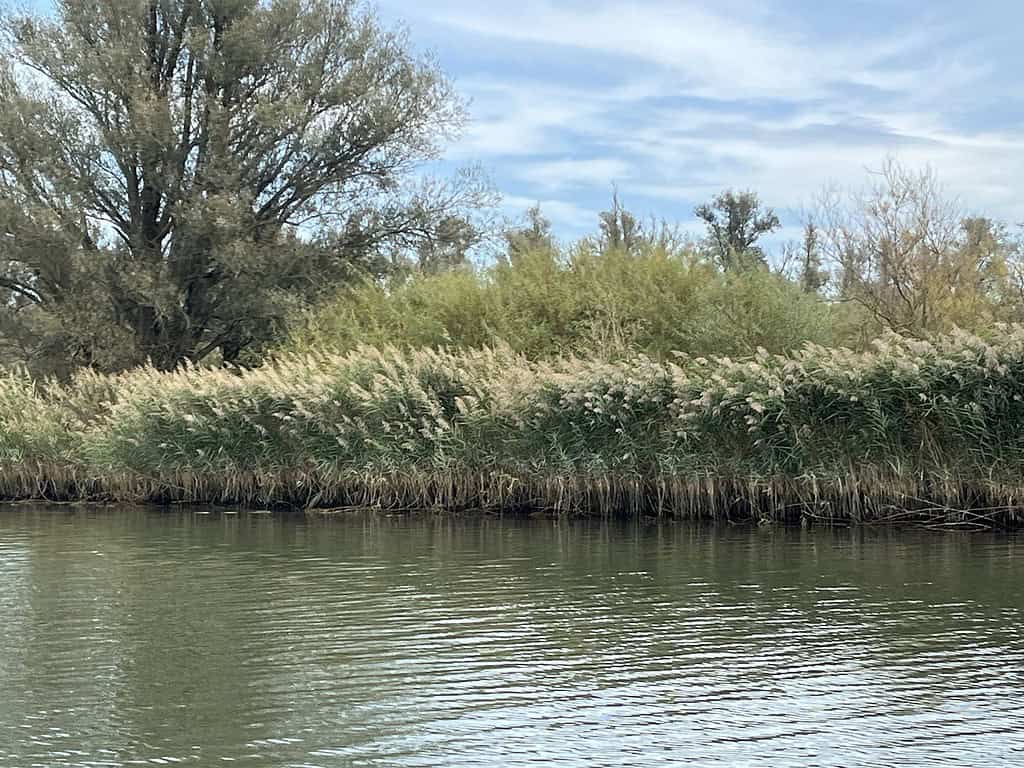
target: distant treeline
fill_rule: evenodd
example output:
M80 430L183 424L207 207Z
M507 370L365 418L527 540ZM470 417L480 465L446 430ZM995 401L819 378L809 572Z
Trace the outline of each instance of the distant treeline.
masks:
M994 323L1024 321L1024 251L1018 233L989 218L966 216L942 191L932 172L916 173L888 160L868 191L845 194L829 191L804 215L803 240L781 244L770 256L762 246L763 236L779 227L778 217L751 192L726 192L695 211L707 226L703 238L687 238L669 223L641 221L618 204L599 215L597 234L569 244L558 244L541 209L531 210L525 223L506 231L497 255L481 268L462 263L443 270L418 270L342 288L334 298L293 319L285 349L350 349L359 344L392 344L408 348L443 345L466 349L501 342L533 358L569 353L612 358L640 351L663 359L678 351L694 355L749 355L760 347L776 353L797 349L805 342L862 348L885 331L920 337L962 329L984 334Z

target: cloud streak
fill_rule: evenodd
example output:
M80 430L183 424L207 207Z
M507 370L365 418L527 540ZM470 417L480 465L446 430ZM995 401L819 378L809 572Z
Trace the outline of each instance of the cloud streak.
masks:
M981 10L943 0L911 0L899 6L862 0L835 5L798 0L724 0L717 4L660 0L583 3L572 0L528 0L515 4L483 4L460 0L413 6L412 0L388 0L386 13L407 19L414 34L425 28L443 63L451 50L452 71L461 90L473 99L474 124L451 156L485 163L511 202L542 200L566 237L592 228L584 218L608 203L613 182L637 211L686 222L694 205L725 187L753 188L789 217L827 182L853 186L864 182L866 167L876 167L891 153L910 165L930 165L969 206L1016 222L1024 217L1015 187L1024 170L1024 105L1011 78L1022 62L1015 42ZM1007 3L998 16L1010 29L1024 21L1024 10Z

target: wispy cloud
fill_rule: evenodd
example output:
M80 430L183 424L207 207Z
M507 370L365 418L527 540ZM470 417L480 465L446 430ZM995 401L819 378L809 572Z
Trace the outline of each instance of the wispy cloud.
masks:
M595 157L579 159L562 159L532 163L520 172L520 177L542 189L556 190L570 188L606 185L621 181L629 176L632 167L625 159L616 157Z
M473 99L474 124L451 156L484 162L507 194L506 205L531 204L539 199L566 236L593 228L594 212L608 204L612 183L637 210L686 222L694 205L725 187L751 188L789 216L828 182L856 186L891 153L910 165L931 165L968 206L1014 221L1024 218L1024 206L1014 190L1024 172L1024 102L1012 77L1024 61L1012 31L1024 20L1024 7L1011 3L973 7L948 0L909 0L898 5L867 0L833 4L801 0L722 0L714 5L683 0L597 0L527 0L514 4L485 4L463 0L414 5L412 0L384 0L387 13L408 18L415 39L419 29L452 71L461 90Z
M776 3L772 14L751 14L750 4L731 13L714 13L704 4L651 0L647 2L601 2L575 5L534 0L523 3L492 5L453 3L438 8L433 19L474 34L515 41L562 46L623 58L624 62L643 62L675 75L679 90L692 95L721 100L779 98L812 100L832 91L836 84L847 83L885 90L901 90L918 84L919 68L894 64L897 60L934 42L935 34L928 29L901 30L867 41L829 41L804 26L799 17L786 17L783 3Z
M545 217L551 221L553 226L566 230L577 230L591 227L597 218L597 211L576 204L570 201L549 198L545 199L514 195L506 195L503 199L503 206L510 217L515 218L534 206L539 205Z

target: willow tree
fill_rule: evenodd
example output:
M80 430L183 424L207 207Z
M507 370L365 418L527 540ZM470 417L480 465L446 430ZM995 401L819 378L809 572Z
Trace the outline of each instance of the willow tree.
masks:
M432 236L434 226L478 201L479 187L472 179L410 186L418 171L460 127L464 112L447 79L431 59L414 54L403 31L388 29L355 0L59 0L54 16L13 15L5 17L0 86L0 329L11 346L46 348L72 363L116 367L148 359L163 368L218 353L228 362L273 334L288 311L363 264Z

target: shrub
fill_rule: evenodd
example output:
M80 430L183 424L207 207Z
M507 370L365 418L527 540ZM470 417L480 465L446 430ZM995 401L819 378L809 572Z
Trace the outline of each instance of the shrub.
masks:
M759 346L778 353L798 348L805 342L825 344L837 342L836 310L817 295L803 293L794 283L761 269L735 274L721 274L691 254L669 255L655 248L639 255L615 251L601 252L583 243L564 258L552 249L533 249L486 269L457 271L431 276L415 276L390 287L371 283L341 292L336 298L301 320L285 351L329 350L346 352L361 344L392 345L407 349L444 346L462 350L503 343L536 360L568 353L612 359L642 353L664 360L675 350L695 355L753 353Z

